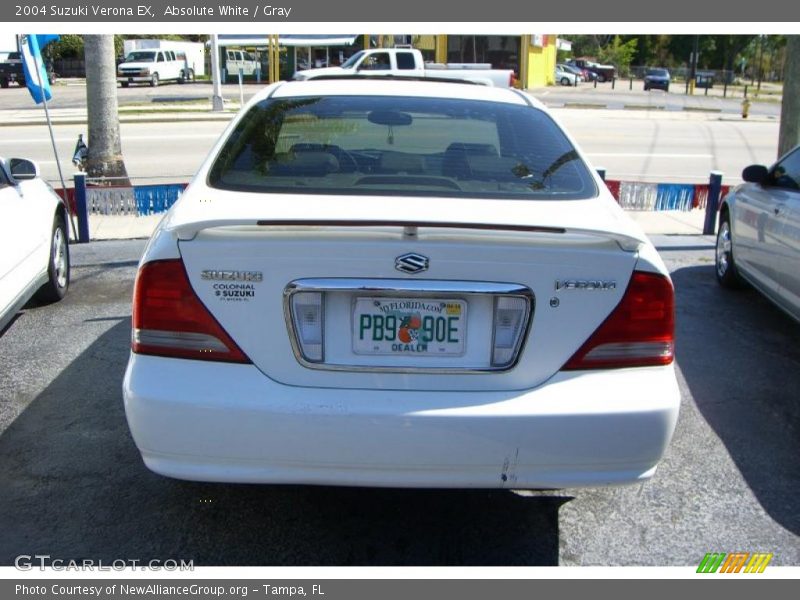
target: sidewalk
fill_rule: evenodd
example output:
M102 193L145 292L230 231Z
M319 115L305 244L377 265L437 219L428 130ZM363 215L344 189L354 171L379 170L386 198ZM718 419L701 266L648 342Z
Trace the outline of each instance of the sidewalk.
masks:
M141 122L220 121L228 121L233 118L239 109L239 102L226 102L225 110L217 112L211 110L211 103L194 103L179 105L171 103L135 106L125 106L119 107L119 119L121 123ZM0 109L0 127L47 124L44 112L40 107L36 109ZM87 123L87 108L71 108L49 109L51 121L54 125L81 125Z
M647 235L702 235L705 215L705 210L694 210L689 212L681 211L625 211L628 215L642 227ZM89 228L92 241L102 240L148 238L162 218L163 214L143 216L121 215L95 215L89 215Z

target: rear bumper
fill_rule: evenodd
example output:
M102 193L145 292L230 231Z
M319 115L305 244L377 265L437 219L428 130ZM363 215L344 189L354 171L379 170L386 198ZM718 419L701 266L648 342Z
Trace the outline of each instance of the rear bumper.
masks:
M651 477L668 444L677 420L680 396L672 366L607 371L559 373L537 389L505 392L441 392L308 388L282 385L269 379L252 366L131 355L124 381L125 410L133 437L146 465L155 472L175 478L206 481L351 485L404 487L561 488L634 483Z

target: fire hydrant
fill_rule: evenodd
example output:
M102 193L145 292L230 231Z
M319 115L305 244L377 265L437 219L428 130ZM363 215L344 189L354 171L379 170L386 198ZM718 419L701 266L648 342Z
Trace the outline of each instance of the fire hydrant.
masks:
M745 97L742 102L741 104L742 108L742 118L746 119L748 116L751 103L748 98Z

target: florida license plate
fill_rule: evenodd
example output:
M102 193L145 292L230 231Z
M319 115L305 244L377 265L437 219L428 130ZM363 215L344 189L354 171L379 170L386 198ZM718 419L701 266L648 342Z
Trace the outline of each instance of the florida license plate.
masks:
M467 302L460 299L364 297L357 297L354 304L352 328L353 349L356 354L371 355L446 356L462 356L465 350Z

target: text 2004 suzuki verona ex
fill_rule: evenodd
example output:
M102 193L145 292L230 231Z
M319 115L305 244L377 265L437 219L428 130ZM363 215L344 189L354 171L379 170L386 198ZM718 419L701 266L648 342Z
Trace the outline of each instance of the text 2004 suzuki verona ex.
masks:
M630 483L650 478L669 443L678 415L679 392L673 367L674 292L664 264L643 233L625 216L569 138L535 99L517 91L454 82L348 80L280 83L265 88L233 122L185 192L155 232L141 260L134 292L132 350L124 382L125 411L136 444L151 471L189 480L381 486L552 488Z

